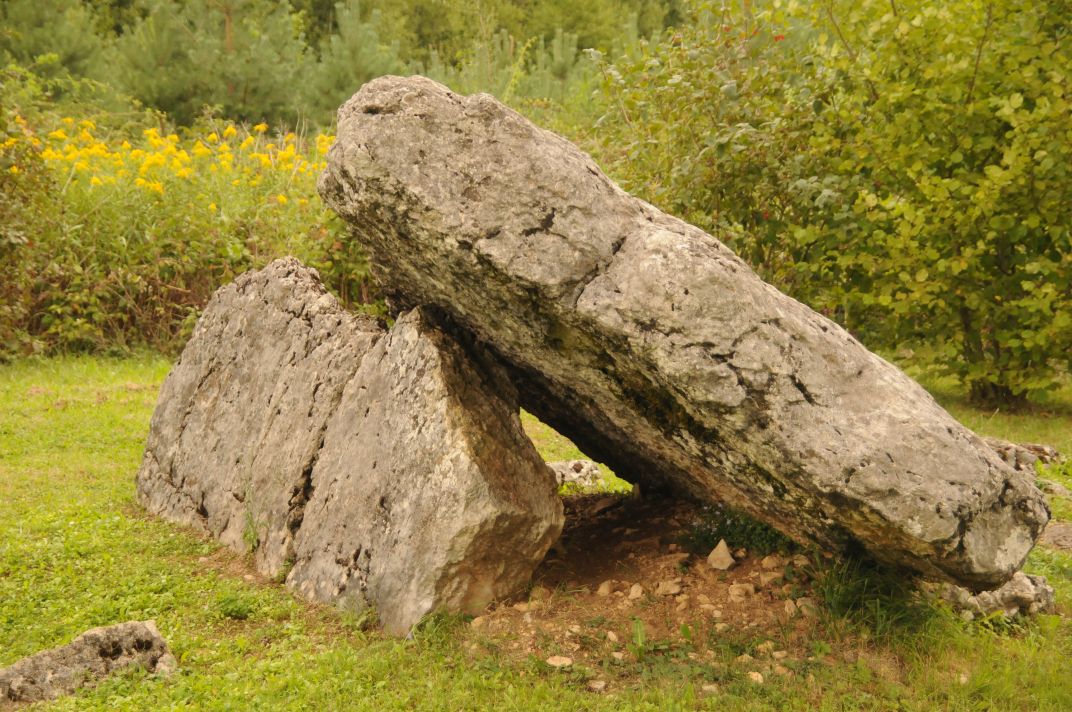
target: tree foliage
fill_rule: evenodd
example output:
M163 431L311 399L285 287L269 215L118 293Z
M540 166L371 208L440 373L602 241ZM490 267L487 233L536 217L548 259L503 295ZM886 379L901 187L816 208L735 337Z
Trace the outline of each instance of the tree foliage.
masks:
M694 8L694 18L664 43L644 44L634 56L603 66L608 104L602 127L602 153L631 189L719 234L772 281L850 327L875 346L930 345L933 358L967 380L976 399L1009 401L1050 387L1072 361L1072 248L1069 165L1072 157L1068 35L1072 13L1068 3L961 0L945 3L825 0L804 4L773 2L759 10L732 11L706 3Z

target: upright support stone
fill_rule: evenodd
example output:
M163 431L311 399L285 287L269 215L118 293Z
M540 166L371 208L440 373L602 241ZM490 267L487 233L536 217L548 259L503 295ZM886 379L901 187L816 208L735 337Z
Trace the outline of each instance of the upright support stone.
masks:
M181 357L162 388L137 482L139 498L151 512L204 531L239 551L252 550L256 567L268 576L286 573L286 582L312 599L334 602L354 610L374 608L388 632L404 633L425 614L435 611L478 613L494 598L511 594L526 584L532 572L561 531L563 515L554 480L520 426L515 390L495 364L478 367L470 354L420 309L401 316L389 332L372 320L347 313L321 286L315 272L288 258L242 276L213 296Z
M319 186L321 195L352 227L354 238L370 251L379 280L397 308L430 303L449 315L455 328L488 344L511 369L524 406L629 480L729 502L796 538L841 548L859 544L884 561L978 589L997 587L1019 569L1049 516L1045 502L1029 478L1010 470L977 437L950 417L922 388L829 320L763 282L717 239L624 193L582 152L564 139L536 127L488 95L460 96L425 78L384 77L366 84L339 112L338 134Z

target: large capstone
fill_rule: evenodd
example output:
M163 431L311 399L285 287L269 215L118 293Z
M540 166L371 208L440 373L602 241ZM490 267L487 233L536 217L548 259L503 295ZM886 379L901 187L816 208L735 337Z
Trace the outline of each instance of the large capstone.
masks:
M402 315L388 332L370 319L349 314L322 287L315 272L288 258L244 275L213 295L180 359L162 386L137 484L139 499L152 513L195 527L239 551L252 551L256 567L270 577L285 574L287 583L312 599L335 602L355 611L373 608L388 631L403 632L432 611L478 613L493 599L521 589L560 531L563 517L553 478L520 427L516 394L505 374L470 345L469 350L436 327L433 317L420 309Z
M454 330L486 344L510 368L524 406L627 479L737 506L796 539L838 548L862 547L881 560L976 589L996 588L1019 569L1049 516L1045 502L1029 478L1013 471L900 370L873 354L839 326L765 283L719 240L624 193L582 151L558 136L538 128L488 95L463 97L428 79L385 77L367 84L340 109L337 137L319 185L321 195L352 227L354 237L370 252L379 281L396 309L432 304L448 316Z

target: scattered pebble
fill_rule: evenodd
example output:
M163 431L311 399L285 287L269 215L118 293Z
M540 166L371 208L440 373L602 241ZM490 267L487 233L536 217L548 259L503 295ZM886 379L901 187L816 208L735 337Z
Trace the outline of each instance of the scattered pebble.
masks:
M781 582L784 577L783 573L775 571L761 573L759 576L759 580L760 586L765 588L770 585Z
M719 693L719 689L718 685L709 683L702 685L701 690L704 694L713 695Z
M629 591L628 596L628 600L636 600L640 598L644 595L644 590L641 584L637 583L632 585Z
M603 680L590 680L587 684L588 689L593 692L603 692L606 688L607 682Z
M783 660L787 658L788 652L784 650L779 650L771 652L771 657L776 660Z
M761 567L767 570L779 569L784 567L785 563L782 558L776 555L768 555L761 560Z
M615 660L619 661L623 661L625 658L625 653L618 651L614 651L616 652L612 652L612 656Z
M605 597L615 592L615 580L604 580L599 586L596 592L598 596Z
M748 677L754 684L762 684L764 681L764 677L760 672L756 671L751 671L748 673Z
M708 566L712 569L725 571L734 566L736 562L729 549L724 539L722 539L709 554L707 558Z
M774 666L773 671L780 676L784 676L788 675L792 672L783 665L778 664Z
M655 596L675 596L681 592L681 579L674 579L670 581L660 581L658 586L655 587Z
M573 664L573 660L565 656L555 655L546 659L546 663L550 666L556 668L563 668L571 666Z
M606 639L612 643L618 643L619 639L617 635L612 631L606 631Z
M741 583L739 584L731 584L729 588L729 595L731 600L740 601L747 597L755 594L755 588L753 584L749 583Z

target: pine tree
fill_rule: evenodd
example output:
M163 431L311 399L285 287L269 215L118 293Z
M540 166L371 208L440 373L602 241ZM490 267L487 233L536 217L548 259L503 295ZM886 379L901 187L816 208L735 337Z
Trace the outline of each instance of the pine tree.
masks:
M261 0L144 0L141 4L146 16L116 42L116 81L125 91L152 107L164 110L181 123L189 123L206 107L215 107L229 117L251 121L297 121L302 100L297 89L310 67L299 19L287 5Z

